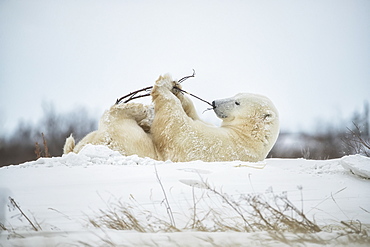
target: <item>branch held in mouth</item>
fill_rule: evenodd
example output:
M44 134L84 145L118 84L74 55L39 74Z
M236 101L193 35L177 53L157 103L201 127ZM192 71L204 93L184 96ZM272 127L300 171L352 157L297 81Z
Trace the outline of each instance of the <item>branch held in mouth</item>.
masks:
M154 86L148 86L150 87L143 88L130 93L118 99L117 99L115 104L117 104L121 103L122 100L124 104L125 103L127 103L132 100L143 97L150 96L150 93L142 94L141 93L145 92L149 92L152 88ZM178 82L181 83L186 80L192 77L195 77L195 71L193 68L193 73L192 75L181 78ZM127 100L123 101L124 99L125 99ZM140 95L137 95L138 94Z
M144 97L150 96L150 91L153 87L154 86L150 86L135 91L128 94L118 99L117 99L115 104L123 103L127 103L131 101L132 100ZM188 94L193 97L197 98L197 99L202 101L213 107L212 104L205 100L204 100L197 96L193 94L187 92L177 87L173 87L176 89L184 93ZM195 71L193 68L193 74L188 76L186 76L177 81L179 82L177 83L181 83L190 78L195 77Z
M213 105L209 102L195 95L184 90L177 87L174 87L174 89L178 90L183 93L185 93L193 97L197 98L197 99L202 101L213 107Z

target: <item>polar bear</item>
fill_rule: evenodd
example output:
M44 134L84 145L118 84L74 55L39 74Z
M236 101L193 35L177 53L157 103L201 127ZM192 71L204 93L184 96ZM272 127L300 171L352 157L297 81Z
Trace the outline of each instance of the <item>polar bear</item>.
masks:
M92 132L87 135L76 145L73 137L71 136L67 138L64 146L64 153L74 152L77 153L87 144L104 145L113 150L118 151L123 155L127 156L136 154L140 157L148 157L154 159L158 158L154 145L152 141L150 132L151 122L153 119L153 107L137 103L126 103L124 104L116 104L104 113L99 122L98 130Z
M238 160L254 162L264 160L276 141L279 133L279 120L278 111L270 100L266 97L260 95L245 93L238 94L231 98L212 101L213 109L217 116L222 119L222 123L220 127L213 126L200 120L190 99L174 88L181 86L173 80L169 74L159 77L152 90L151 94L154 105L154 119L151 128L153 142L157 150L159 160L170 160L174 162L183 162L195 160L200 160L209 162Z

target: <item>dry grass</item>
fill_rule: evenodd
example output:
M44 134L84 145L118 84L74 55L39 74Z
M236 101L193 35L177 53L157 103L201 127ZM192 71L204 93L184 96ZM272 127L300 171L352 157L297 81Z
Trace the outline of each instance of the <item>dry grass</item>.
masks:
M119 230L133 230L139 232L171 232L180 231L170 222L160 217L155 215L151 212L144 210L138 213L134 213L136 206L125 203L120 200L118 202L112 203L107 204L107 210L99 210L98 215L93 218L88 217L88 222L93 226L97 228L105 228Z
M11 197L9 197L10 202L13 208L18 210L21 214L27 221L32 226L33 230L37 231L42 230L41 226L40 225L37 221L34 222L30 220L30 219L23 211L16 201Z
M311 220L301 211L284 195L274 195L274 201L272 203L265 199L263 195L241 195L237 201L231 197L212 188L207 187L208 191L217 195L221 200L221 204L215 203L206 209L203 207L198 208L197 204L207 199L205 198L193 198L193 205L189 210L190 214L184 215L188 223L180 229L167 220L155 215L151 212L143 210L139 212L135 211L136 206L119 201L115 203L109 203L106 210L100 210L94 218L89 218L89 222L95 227L119 230L134 230L139 232L178 231L192 230L210 232L222 232L226 231L245 232L272 231L285 231L299 233L311 233L320 232L321 228ZM154 226L161 223L161 226Z
M346 244L366 245L370 244L369 227L362 225L360 221L341 222L335 225L319 226L303 212L303 197L302 188L298 187L301 193L302 210L291 202L285 193L278 195L271 189L269 193L232 196L214 188L205 181L192 185L192 203L189 209L189 213L182 213L181 217L187 219L187 223L180 229L174 225L173 213L164 188L156 171L157 178L163 192L164 197L163 201L170 220L166 220L162 217L144 209L140 204L134 205L121 202L107 204L107 210L100 210L98 215L93 218L89 218L89 222L94 226L102 229L106 228L118 230L134 230L140 232L164 232L183 231L218 232L248 232L267 233L270 237L269 241L276 241L283 244L298 246L310 244L326 245L335 243ZM204 240L206 244L216 245L209 236ZM201 197L196 197L195 190L202 190ZM109 240L109 246L117 246L113 242Z
M34 151L36 155L36 159L39 159L40 157L44 157L48 158L52 156L50 155L48 146L47 141L45 137L44 133L41 133L43 141L44 151L42 151L39 143L37 141L35 144L35 151Z
M270 237L265 241L276 242L292 246L301 246L313 244L323 245L336 243L340 246L350 243L357 246L365 246L370 245L369 226L363 224L359 221L342 221L334 225L320 226L306 216L302 209L293 204L284 193L277 196L272 190L265 194L255 194L232 196L215 189L205 182L201 189L202 193L197 198L195 191L199 189L199 185L192 187L192 201L188 212L181 216L188 220L181 228L176 227L171 219L163 215L147 210L135 200L131 203L126 203L121 200L106 203L107 208L99 210L96 215L88 219L89 225L100 229L105 233L105 229L122 230L130 230L142 233L167 233L184 231L211 232L245 232L262 233L263 238ZM107 234L100 238L101 243L92 245L86 242L78 241L79 246L121 246L116 243ZM26 216L14 199L9 198L14 208L20 211L21 215L26 218L34 231L41 231L41 226L36 220L32 221ZM10 238L23 238L17 231L0 223L0 230L8 231ZM216 246L220 243L207 234L199 239L209 245ZM158 246L154 242L147 246ZM164 207L163 201L157 206ZM178 216L178 212L173 213Z
M300 209L289 200L286 194L277 195L272 192L265 194L259 194L239 195L237 199L227 194L217 190L204 182L202 196L198 198L195 195L193 186L192 192L193 198L189 213L181 216L186 218L187 222L183 227L179 228L175 227L171 222L151 212L144 210L137 205L128 204L121 201L109 204L107 210L100 210L97 216L89 218L89 222L95 227L103 229L105 228L119 230L132 230L140 232L163 232L186 231L217 232L267 232L272 240L290 245L299 244L327 244L344 237L351 243L362 244L370 244L369 231L369 227L363 225L358 221L342 222L336 225L320 226L306 216L302 209ZM322 237L327 233L331 233L336 231L335 239ZM210 202L205 202L208 200L214 200Z

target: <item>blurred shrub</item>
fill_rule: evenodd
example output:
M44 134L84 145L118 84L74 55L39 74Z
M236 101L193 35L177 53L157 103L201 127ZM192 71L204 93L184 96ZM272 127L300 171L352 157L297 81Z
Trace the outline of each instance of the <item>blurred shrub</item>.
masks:
M0 167L6 165L22 163L26 161L35 160L37 157L36 142L42 150L44 147L44 141L42 137L42 133L44 134L47 145L48 153L52 156L61 156L63 152L63 148L65 140L72 132L76 140L83 138L88 133L97 128L98 119L90 117L86 109L81 107L76 109L71 112L64 114L60 114L56 113L53 104L48 105L44 104L43 109L44 114L40 121L35 125L21 121L9 137L0 137Z
M295 158L318 159L328 159L339 158L345 155L360 154L370 157L370 135L369 130L370 126L369 105L366 101L363 111L354 113L350 121L341 125L343 127L336 127L331 123L319 123L314 133L298 133L294 134L287 132L280 133L278 140L268 156L268 157L281 158Z

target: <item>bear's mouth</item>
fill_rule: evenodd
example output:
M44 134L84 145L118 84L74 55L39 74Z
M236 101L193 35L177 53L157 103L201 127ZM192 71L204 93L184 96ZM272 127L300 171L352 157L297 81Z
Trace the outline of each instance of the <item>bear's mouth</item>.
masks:
M215 108L214 111L216 113L217 117L222 118L227 118L227 115L223 114L224 113L217 111Z
M223 118L227 118L227 115L223 112L221 111L217 108L213 108L214 111L217 117L223 119Z

